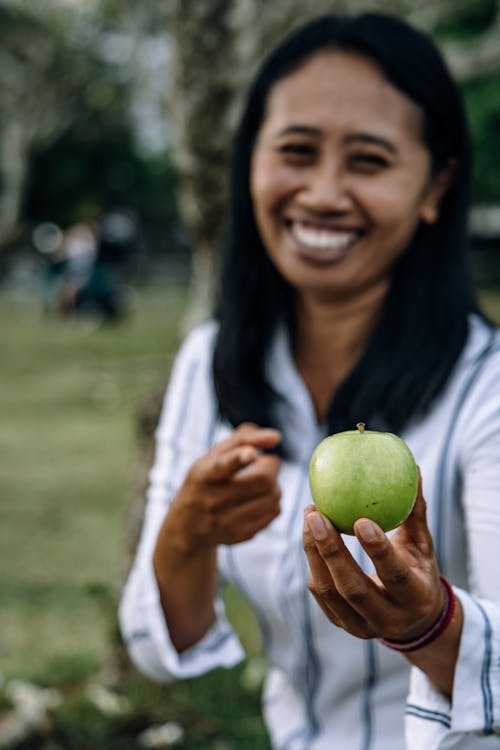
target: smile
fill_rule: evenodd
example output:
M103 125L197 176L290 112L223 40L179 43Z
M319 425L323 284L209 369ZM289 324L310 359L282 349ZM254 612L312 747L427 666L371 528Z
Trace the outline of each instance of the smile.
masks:
M289 230L293 238L301 247L304 251L316 254L325 260L334 260L343 256L350 247L360 238L361 234L360 230L356 229L338 229L314 226L303 222L293 221L289 223Z

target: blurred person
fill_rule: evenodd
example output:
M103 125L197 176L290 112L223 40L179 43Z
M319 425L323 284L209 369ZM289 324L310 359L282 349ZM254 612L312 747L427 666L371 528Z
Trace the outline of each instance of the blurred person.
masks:
M95 263L97 247L95 228L92 223L80 222L63 231L58 225L51 222L43 222L34 229L32 240L36 249L44 260L42 279L43 308L45 313L54 313L64 315L72 314L75 310L75 300L79 289L86 284Z
M42 309L45 316L57 311L59 297L65 284L68 261L64 244L64 235L60 227L53 222L41 222L34 229L32 235L32 242L35 249L39 254L42 260L41 279Z
M67 260L66 271L66 282L65 289L60 302L60 312L64 314L73 314L77 309L77 299L81 289L86 285L93 272L97 254L97 230L93 222L78 222L67 229L64 235L64 249Z
M285 39L263 64L251 88L236 136L232 158L227 243L215 318L191 331L177 355L161 413L142 535L120 606L121 631L134 663L151 679L167 682L234 665L245 656L238 638L225 616L221 590L225 581L236 585L255 610L269 667L263 693L263 711L273 748L283 750L402 750L499 748L500 721L500 580L497 561L500 538L500 336L477 306L467 267L467 222L471 174L470 137L461 96L432 40L403 22L381 14L367 13L353 17L322 16ZM354 536L342 536L311 504L307 467L316 444L329 433L352 428L361 419L370 428L400 433L415 455L422 477L415 508L405 523L389 536L367 518L357 521Z
M104 214L97 227L94 259L83 283L79 285L75 297L75 312L97 315L108 321L122 319L128 313L128 289L126 285L126 269L135 245L137 230L136 220L125 212L115 210Z

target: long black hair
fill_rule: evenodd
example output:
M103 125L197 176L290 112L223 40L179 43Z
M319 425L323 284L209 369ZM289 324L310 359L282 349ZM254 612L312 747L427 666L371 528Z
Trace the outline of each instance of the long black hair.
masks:
M244 420L278 427L275 405L277 396L265 376L265 362L277 325L287 325L292 342L294 334L294 291L271 264L256 227L250 193L250 164L253 147L266 112L266 103L273 85L296 69L311 56L325 49L341 49L358 52L378 62L387 79L420 107L424 116L424 140L430 152L433 174L440 172L452 159L458 164L455 178L442 201L437 223L420 225L413 240L396 265L384 307L362 357L335 393L328 417L329 432L352 428L359 419L398 433L415 416L423 414L443 387L463 348L468 330L468 315L477 308L467 264L467 216L470 198L471 164L470 136L461 94L432 39L397 19L380 13L366 13L353 17L327 15L316 19L289 36L264 62L249 92L234 144L230 174L230 192L226 241L216 314L219 324L213 360L214 381L222 415L235 425Z

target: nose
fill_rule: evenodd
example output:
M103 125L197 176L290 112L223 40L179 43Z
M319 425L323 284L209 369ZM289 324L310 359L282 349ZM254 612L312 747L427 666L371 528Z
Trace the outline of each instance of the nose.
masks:
M309 173L301 194L301 201L303 206L308 209L320 213L344 213L352 207L352 199L346 178L336 160L326 160L317 164Z

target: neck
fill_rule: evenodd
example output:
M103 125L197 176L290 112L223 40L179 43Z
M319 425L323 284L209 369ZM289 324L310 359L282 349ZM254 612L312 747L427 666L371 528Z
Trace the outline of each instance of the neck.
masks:
M297 320L294 354L297 367L311 394L319 421L324 421L334 393L362 356L377 320L388 289L388 283L365 291L354 298L333 300L311 295L302 295L298 298L296 310Z

